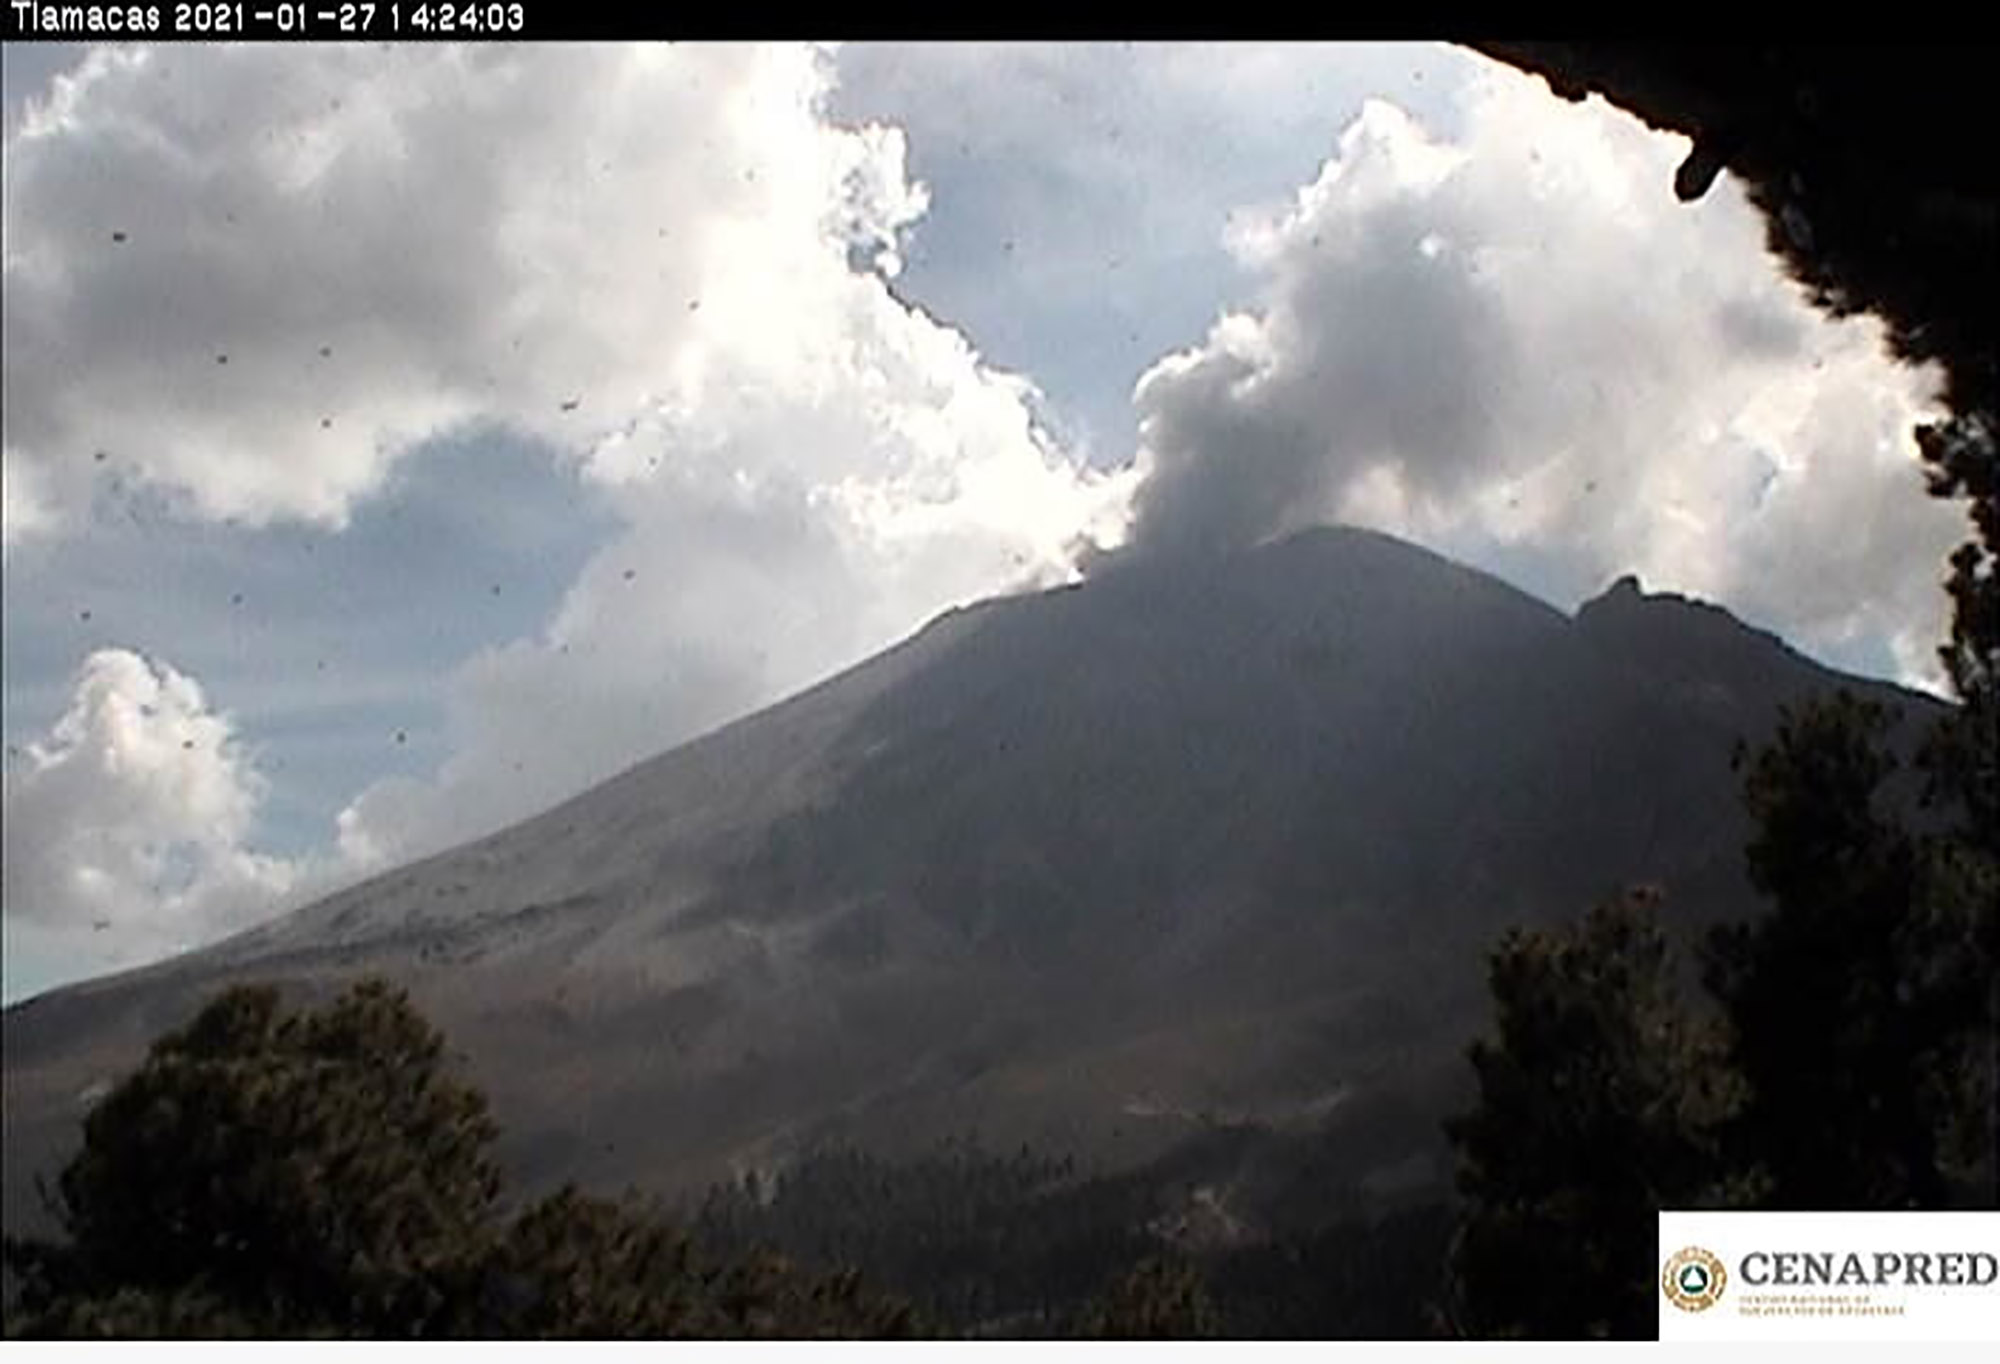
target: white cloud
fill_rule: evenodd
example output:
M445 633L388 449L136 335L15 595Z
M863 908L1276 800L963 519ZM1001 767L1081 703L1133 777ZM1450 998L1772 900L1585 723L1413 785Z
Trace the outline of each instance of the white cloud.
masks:
M1011 585L1070 577L1079 536L1116 544L1132 480L1078 472L1035 426L1025 385L986 369L963 339L896 302L876 279L830 273L834 307L793 313L782 352L745 330L742 344L711 351L710 387L695 401L649 414L593 453L585 469L625 522L622 532L590 562L542 632L475 657L454 680L451 704L454 755L433 784L398 780L373 788L341 817L345 846L376 858L406 856L503 823L889 645L931 613Z
M623 523L540 633L474 657L449 686L453 756L433 781L394 779L364 792L339 819L341 848L365 865L498 824L891 642L928 614L1011 583L1069 573L1078 535L1117 540L1131 477L1083 472L1040 429L1032 386L985 366L964 339L891 295L901 237L927 206L895 128L835 126L825 113L832 63L807 46L163 49L97 54L9 142L7 343L10 458L32 473L14 535L84 512L97 448L175 496L186 516L340 521L411 444L456 424L500 421L560 450Z
M58 941L101 966L128 965L221 936L283 908L309 879L301 865L259 854L248 845L265 785L235 736L230 717L211 709L194 679L126 650L105 648L90 655L79 671L69 707L45 736L23 747L7 766L4 790L4 854L0 856L0 901L10 939L23 932L44 946Z
M1056 446L1031 384L987 361L891 289L928 196L892 127L841 127L827 113L832 65L806 47L169 48L95 53L6 139L5 519L8 545L85 524L112 466L170 499L189 520L342 522L424 438L482 422L539 437L619 527L571 585L550 619L469 659L446 684L451 758L426 778L396 777L365 789L338 817L339 865L349 873L435 848L531 812L893 641L934 611L1018 583L1073 573L1078 540L1123 537L1136 487L1144 546L1235 543L1313 520L1355 517L1477 559L1497 549L1545 554L1575 596L1635 567L1651 584L1716 596L1813 644L1887 638L1908 667L1927 665L1943 607L1933 581L1958 526L1920 492L1907 435L1928 383L1892 368L1871 323L1827 324L1781 282L1761 248L1761 226L1727 180L1690 209L1672 200L1679 146L1598 105L1565 106L1511 71L1483 76L1448 139L1383 101L1368 106L1319 176L1287 202L1234 216L1233 256L1258 290L1202 341L1158 362L1137 391L1144 446L1137 467L1097 474ZM95 655L64 724L8 782L9 933L84 932L115 901L137 919L115 936L135 953L221 931L328 869L260 857L246 846L261 784L191 683L128 655ZM1172 280L1215 185L1240 174L1245 93L1282 79L1285 128L1317 119L1316 81L1362 79L1338 54L1158 49L1134 67L1031 50L941 53L957 81L1020 72L1047 87L1040 118L1007 145L1041 167L1045 141L1068 136L1050 195L1107 186L1090 213L1036 236L1031 193L994 224L1048 293ZM147 678L223 734L195 787L209 793L202 819L111 753L153 732L166 705L135 728L123 716ZM1091 103L1103 70L1144 70L1116 99ZM1219 167L1196 195L1176 192L1177 165ZM909 54L890 51L854 67L894 72ZM17 852L15 803L40 841Z
M1199 346L1160 360L1136 388L1148 482L1139 494L1134 544L1154 551L1239 544L1325 519L1357 519L1477 559L1501 548L1530 547L1574 599L1630 568L1655 585L1715 598L1834 656L1866 639L1886 639L1913 676L1935 676L1928 648L1943 630L1937 566L1961 530L1956 512L1925 497L1910 433L1934 394L1935 378L1891 363L1873 320L1826 321L1764 253L1762 222L1727 178L1695 207L1674 201L1671 177L1686 147L1601 104L1556 102L1538 81L1493 66L1469 87L1461 137L1441 140L1390 103L1369 103L1316 179L1289 201L1238 220L1231 248L1260 281L1255 305L1222 317Z
M1102 44L1012 43L861 43L840 49L834 108L906 128L915 170L933 184L933 206L909 241L907 288L933 310L970 330L990 357L1033 374L1059 408L1066 442L1105 467L1129 460L1134 434L1129 396L1133 380L1165 348L1185 343L1243 283L1217 236L1232 210L1297 184L1315 168L1362 95L1392 95L1449 118L1449 92L1478 59L1445 45L1348 43Z
M44 479L36 467L18 456L11 447L0 446L0 552L10 550L29 537L43 535L53 529L57 519L43 486Z
M9 505L9 540L85 513L100 450L178 499L184 514L256 522L292 518L337 525L410 446L457 423L496 419L582 451L649 411L697 402L729 350L755 347L782 364L796 319L843 307L844 271L825 269L827 248L892 273L898 231L924 209L923 192L903 177L901 134L889 129L837 130L818 116L828 80L825 58L807 47L619 46L100 49L27 113L6 144L6 404L10 466L38 495Z

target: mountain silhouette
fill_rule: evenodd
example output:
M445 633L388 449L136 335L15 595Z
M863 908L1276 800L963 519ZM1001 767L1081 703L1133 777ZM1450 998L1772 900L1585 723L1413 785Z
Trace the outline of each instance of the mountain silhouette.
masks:
M49 993L5 1012L5 1213L10 1229L38 1222L33 1179L59 1168L91 1100L223 982L273 978L314 997L363 972L406 982L493 1098L514 1172L530 1183L688 1190L836 1138L895 1153L953 1134L1033 1142L1119 1168L1233 1134L1237 1150L1288 1142L1331 1181L1374 1198L1442 1188L1450 1173L1437 1123L1470 1089L1462 1048L1486 1022L1483 951L1507 925L1563 920L1634 884L1661 890L1675 931L1753 913L1732 750L1773 730L1781 706L1842 684L1901 707L1906 740L1941 702L1828 670L1714 606L1647 592L1628 577L1570 617L1482 573L1375 532L1329 527L1232 554L1105 562L1085 584L950 611L901 644L791 699L653 759L513 828L360 884L247 934L163 964Z

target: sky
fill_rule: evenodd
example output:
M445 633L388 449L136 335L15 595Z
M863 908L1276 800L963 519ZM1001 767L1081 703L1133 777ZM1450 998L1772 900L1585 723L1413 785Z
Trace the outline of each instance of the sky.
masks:
M1571 610L1621 575L1719 602L1836 666L1934 688L1947 610L1938 573L1963 519L1924 493L1910 428L1934 409L1939 376L1892 363L1873 319L1826 320L1778 272L1739 186L1726 176L1691 206L1671 191L1686 142L1464 51L1427 45L651 45L6 48L0 482L6 999L207 943L388 867L496 829L894 643L954 604L1084 577L1101 556L1218 553L1321 522L1357 522L1417 540Z

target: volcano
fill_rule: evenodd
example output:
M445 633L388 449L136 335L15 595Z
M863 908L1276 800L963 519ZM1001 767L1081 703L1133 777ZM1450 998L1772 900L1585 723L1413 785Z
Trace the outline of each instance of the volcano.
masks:
M1679 933L1755 912L1732 751L1769 735L1783 706L1843 686L1899 707L1907 743L1942 703L1826 669L1719 608L1621 582L1570 616L1475 570L1374 532L1328 527L1231 554L1107 561L1083 584L949 611L900 645L784 702L654 758L518 826L370 880L236 938L148 968L55 991L4 1014L5 1210L10 1231L41 1222L32 1181L60 1167L91 1101L219 986L254 978L317 997L361 973L407 984L494 1101L507 1161L524 1184L687 1191L834 1140L893 1153L955 1134L1034 1144L1129 1169L1221 1132L1306 1141L1345 1186L1382 1198L1448 1187L1439 1120L1471 1092L1464 1044L1485 1025L1484 951L1508 925L1558 922L1640 884Z

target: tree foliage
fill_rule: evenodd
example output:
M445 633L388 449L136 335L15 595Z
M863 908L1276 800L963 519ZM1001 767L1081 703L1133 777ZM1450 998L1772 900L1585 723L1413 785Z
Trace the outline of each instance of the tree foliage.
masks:
M809 1266L856 1266L874 1282L913 1300L928 1321L975 1335L1003 1327L1045 1333L1062 1327L1110 1266L1134 1266L1158 1247L1145 1225L1157 1210L1158 1182L1142 1171L1107 1176L1079 1171L1073 1162L1029 1150L991 1151L968 1139L954 1138L897 1161L848 1147L830 1146L804 1152L781 1173L713 1188L694 1224L709 1243L740 1250L769 1244Z
M1219 1334L1219 1317L1198 1270L1183 1260L1153 1256L1116 1278L1080 1312L1074 1334L1083 1339L1180 1340L1210 1338Z
M1655 1208L1714 1201L1714 1132L1737 1098L1720 1066L1716 1030L1689 1009L1675 983L1675 960L1650 898L1642 893L1601 905L1575 927L1510 932L1491 954L1489 976L1496 1007L1495 1035L1470 1048L1480 1096L1476 1109L1446 1127L1459 1152L1459 1185L1466 1209L1452 1251L1452 1319L1458 1329L1482 1336L1621 1337L1649 1334L1654 1317L1650 1270L1655 1250Z
M1966 499L1974 534L1952 554L1946 586L1954 605L1950 638L1939 650L1961 705L1940 724L1922 754L1932 801L1954 817L1954 828L1931 851L1938 905L1955 929L1945 928L1946 940L1954 943L1952 979L1966 1005L1956 1048L1960 1122L1946 1146L1963 1159L1973 1150L1986 1169L1986 1202L2000 1207L2000 443L1994 393L1989 389L1984 408L1965 409L1917 433L1934 495Z
M852 1275L801 1275L777 1257L708 1258L653 1209L560 1191L507 1218L492 1148L497 1132L481 1093L451 1072L442 1039L397 988L364 980L319 1009L289 1010L271 987L233 987L152 1047L144 1063L89 1114L82 1149L62 1173L53 1203L61 1240L7 1243L7 1267L17 1280L7 1331L30 1336L866 1336L910 1333L915 1324L906 1308L866 1291Z
M1744 798L1755 829L1745 853L1750 878L1771 906L1759 919L1713 929L1699 953L1709 1001L1683 1001L1674 984L1684 971L1647 906L1627 903L1598 908L1578 928L1508 934L1491 958L1497 1036L1472 1048L1480 1099L1473 1113L1447 1126L1459 1153L1463 1212L1451 1269L1455 1325L1476 1335L1651 1335L1655 1314L1650 1271L1657 1210L1715 1205L1827 1210L1957 1206L1991 1189L1991 918L1996 886L1992 860L1954 817L1921 829L1892 796L1902 770L1888 743L1892 717L1880 706L1843 693L1786 712L1771 743L1743 761Z
M1283 1228L1252 1210L1260 1232L1239 1243L1163 1246L1162 1212L1184 1206L1193 1177L1186 1147L1134 1169L1103 1173L1024 1148L995 1151L957 1137L896 1161L838 1145L805 1152L776 1175L745 1178L711 1189L693 1226L704 1243L737 1251L771 1245L805 1266L851 1265L872 1283L909 1299L937 1329L977 1337L1208 1332L1234 1338L1398 1338L1425 1334L1450 1225L1450 1209L1432 1202L1385 1212L1336 1198L1317 1203L1298 1186L1272 1193L1288 1207ZM1150 1275L1126 1282L1151 1261L1196 1272L1209 1308L1176 1316L1161 1312L1144 1331L1127 1307L1172 1296L1143 1289ZM1241 1168L1242 1152L1223 1142L1197 1159L1204 1179L1231 1180ZM1293 1177L1302 1182L1318 1178L1307 1163Z
M1746 851L1752 883L1771 901L1771 912L1753 923L1725 926L1710 939L1706 976L1731 1021L1733 1062L1748 1083L1749 1099L1730 1134L1733 1159L1763 1172L1766 1205L1794 1209L1937 1207L1950 1202L1940 1139L1952 1120L1942 1082L1952 1067L1951 1042L1967 1022L1956 909L1936 861L1942 847L1915 834L1885 808L1884 789L1899 767L1885 745L1889 715L1844 693L1791 714L1749 768L1744 795L1757 830Z
M959 1141L902 1164L838 1148L809 1155L776 1179L721 1189L687 1222L633 1198L613 1201L567 1187L535 1200L510 1199L492 1163L493 1123L477 1090L455 1076L440 1037L393 987L362 983L317 1007L294 1007L268 987L233 988L153 1046L143 1064L99 1103L54 1194L60 1238L7 1244L9 1336L84 1338L870 1338L958 1330L981 1334L1083 1333L1097 1338L1197 1338L1231 1332L1374 1336L1419 1330L1444 1235L1442 1208L1379 1222L1341 1223L1191 1256L1165 1253L1149 1226L1179 1179L1166 1168L1097 1176L1027 1150L996 1155Z
M251 986L228 989L186 1026L157 1040L143 1065L93 1109L85 1123L83 1149L60 1176L56 1215L69 1244L31 1254L52 1301L136 1292L227 1303L248 1322L393 1335L428 1334L443 1307L441 1284L470 1253L499 1193L499 1177L489 1149L497 1133L482 1096L445 1069L443 1041L397 990L365 981L321 1009L287 1013L275 989Z
M781 1257L763 1251L729 1259L708 1256L665 1217L565 1188L523 1211L482 1268L481 1295L471 1322L477 1334L545 1338L872 1338L910 1335L918 1325L907 1304L869 1292L852 1271L802 1275Z

